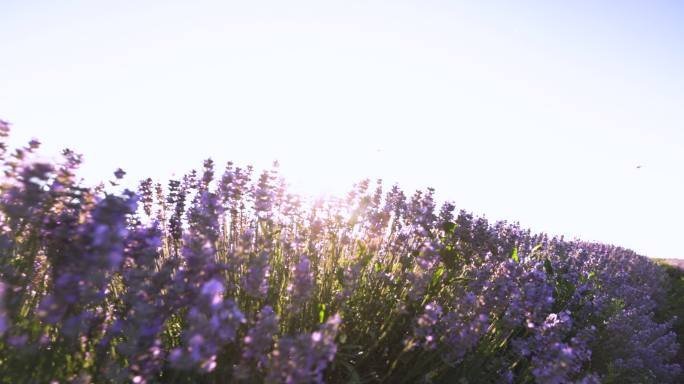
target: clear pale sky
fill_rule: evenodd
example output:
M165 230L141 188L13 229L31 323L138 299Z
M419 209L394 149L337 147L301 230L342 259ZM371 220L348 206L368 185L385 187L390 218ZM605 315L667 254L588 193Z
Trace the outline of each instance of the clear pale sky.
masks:
M684 257L684 1L540 1L536 2L372 1L6 1L0 2L0 117L13 123L13 145L37 137L49 154L67 146L85 154L84 176L89 180L108 179L117 166L126 169L131 183L148 175L163 179L201 165L202 158L213 157L220 167L227 159L262 169L277 159L293 188L308 195L341 193L363 178L382 178L388 186L397 183L410 191L431 186L437 189L437 197L494 220L516 221L534 230L621 245L652 257Z

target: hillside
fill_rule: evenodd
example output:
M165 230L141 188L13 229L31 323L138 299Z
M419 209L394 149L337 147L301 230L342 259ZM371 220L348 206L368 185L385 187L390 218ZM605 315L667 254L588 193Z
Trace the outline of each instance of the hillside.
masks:
M684 259L654 259L658 262L664 263L671 266L684 270Z

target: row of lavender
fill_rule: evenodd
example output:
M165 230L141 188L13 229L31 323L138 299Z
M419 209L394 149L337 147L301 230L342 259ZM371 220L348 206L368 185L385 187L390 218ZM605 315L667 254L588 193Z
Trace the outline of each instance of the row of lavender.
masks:
M0 265L0 382L277 382L300 383L318 382L607 383L665 383L677 381L680 368L671 362L678 349L670 322L656 323L652 314L663 298L666 278L661 268L626 249L535 235L507 223L491 224L446 204L437 209L431 189L408 197L396 187L384 194L380 184L359 183L346 198L306 203L288 192L274 170L254 178L252 169L235 167L229 163L220 177L215 176L213 162L206 160L203 170L169 182L167 189L146 179L137 192L113 193L103 186L84 187L75 174L82 158L68 149L59 165L34 161L38 141L11 153L2 146ZM7 137L8 125L0 122L2 137Z

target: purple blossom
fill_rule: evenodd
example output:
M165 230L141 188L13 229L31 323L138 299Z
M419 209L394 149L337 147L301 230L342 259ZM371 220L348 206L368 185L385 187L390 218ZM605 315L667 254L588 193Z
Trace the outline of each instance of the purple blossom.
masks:
M5 306L5 299L7 287L4 283L0 281L0 338L7 331L10 326L9 320Z
M332 317L316 331L302 334L296 337L284 337L279 339L275 348L271 355L267 369L266 382L273 383L279 382L291 384L304 382L323 383L323 373L326 368L334 359L337 352L337 346L335 341L341 321L337 314Z
M309 259L305 255L301 255L298 263L291 269L292 276L291 281L287 287L287 290L290 295L291 304L294 306L299 306L304 302L312 295L314 286L313 273L311 270Z
M214 178L214 161L206 160L202 170L169 182L167 191L149 178L140 184L140 196L128 191L113 194L103 184L89 189L75 176L82 157L67 149L60 165L34 161L37 140L5 157L8 125L0 120L0 158L5 176L0 186L0 337L7 348L0 348L0 376L16 382L89 381L152 383L186 376L193 381L317 382L332 381L435 382L500 382L533 381L541 383L681 382L675 320L663 316L670 280L661 267L634 252L617 247L533 234L516 224L491 223L447 204L437 211L432 189L413 194L410 199L396 186L383 196L381 181L373 189L368 180L357 184L346 199L310 200L286 193L284 180L277 184L275 173L265 172L252 181L253 169L228 165L220 181Z
M247 273L241 276L241 288L245 290L250 296L257 298L264 298L269 288L268 281L270 274L269 256L267 252L260 252L257 256L253 257L249 265Z
M274 339L279 329L279 323L278 318L271 306L265 306L258 314L256 323L249 330L243 340L244 346L242 356L242 360L237 370L237 375L242 378L247 378L255 371L262 374L269 361L268 357L274 346Z

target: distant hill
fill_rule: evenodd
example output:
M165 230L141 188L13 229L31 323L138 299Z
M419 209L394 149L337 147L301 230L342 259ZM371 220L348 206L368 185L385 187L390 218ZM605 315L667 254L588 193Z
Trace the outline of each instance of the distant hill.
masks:
M668 264L669 265L679 268L679 269L684 270L684 259L656 259L656 261Z

